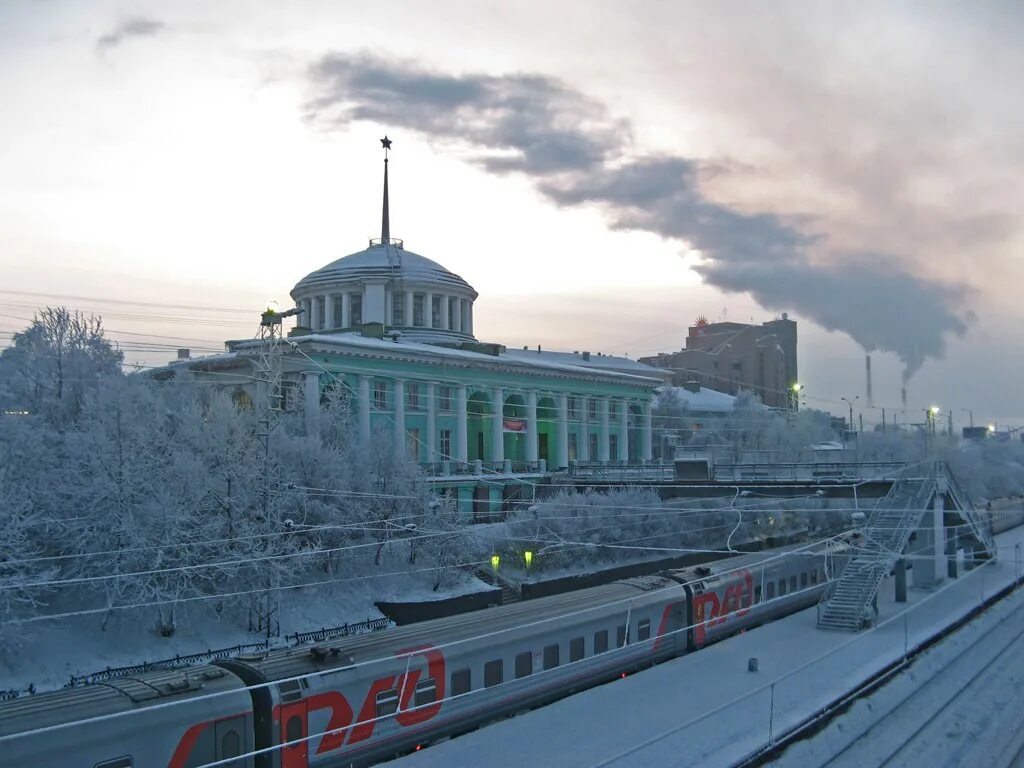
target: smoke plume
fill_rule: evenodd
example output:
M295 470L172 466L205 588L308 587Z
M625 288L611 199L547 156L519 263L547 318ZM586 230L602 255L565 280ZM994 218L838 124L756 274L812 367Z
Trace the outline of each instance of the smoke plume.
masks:
M411 130L435 140L456 142L472 149L474 162L491 172L525 174L544 195L560 206L596 205L603 210L614 229L646 231L677 240L700 252L701 260L695 269L707 283L726 291L749 293L764 309L793 311L825 328L845 332L868 350L888 350L901 357L907 379L929 358L942 357L948 335L963 335L972 316L962 310L969 297L965 288L913 275L901 267L895 254L829 251L824 237L803 217L740 210L708 198L699 188L700 162L683 156L639 153L633 146L629 121L613 118L603 105L555 79L538 75L451 75L428 71L416 65L363 55L329 54L309 69L313 95L307 105L307 121L321 127L340 127L361 119Z

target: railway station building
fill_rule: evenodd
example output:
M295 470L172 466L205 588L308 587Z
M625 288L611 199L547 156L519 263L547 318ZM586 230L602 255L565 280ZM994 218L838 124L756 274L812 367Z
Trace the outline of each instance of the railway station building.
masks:
M342 388L351 401L360 438L367 441L374 431L389 432L396 451L418 462L439 492L457 498L462 513L492 516L513 501L532 497L535 484L575 463L642 464L652 460L652 403L656 389L665 383L664 371L624 357L508 348L498 343L478 340L474 334L474 303L479 294L467 281L436 262L408 250L402 240L390 237L387 166L385 161L382 231L367 247L314 270L297 282L290 294L298 311L296 324L280 347L280 372L286 408L304 409L308 430L316 430L322 400L329 388ZM228 341L226 353L180 361L154 373L162 378L186 366L197 378L217 379L241 402L254 402L258 396L254 373L266 351L265 339Z

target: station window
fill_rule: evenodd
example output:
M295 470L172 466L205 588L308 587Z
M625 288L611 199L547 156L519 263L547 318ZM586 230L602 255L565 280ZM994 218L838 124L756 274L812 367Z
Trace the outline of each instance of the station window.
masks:
M568 396L566 401L567 403L567 417L571 419L577 418L577 401L576 397L572 396Z
M616 647L621 648L628 644L629 640L627 625L619 625L617 628L616 635L617 643Z
M392 326L403 326L405 322L404 318L405 296L404 292L394 292L392 295Z
M362 294L352 294L350 297L350 312L351 316L350 325L354 327L362 324Z
M450 460L452 456L452 435L451 430L445 429L440 431L440 451L442 459L446 460Z
M398 709L399 695L397 689L390 689L376 694L376 717L380 718L388 716L395 713Z
M439 329L442 327L441 320L441 302L443 297L439 296L433 296L431 302L431 310L432 320L431 324L432 328Z
M649 639L651 635L650 620L644 619L637 624L637 639L642 642Z
M406 386L406 392L407 408L410 410L420 410L420 384L417 382L408 382Z
M471 670L467 668L454 671L451 675L451 694L454 696L467 693L471 690Z
M436 682L434 678L427 678L416 684L414 696L414 706L419 707L436 701L437 687Z
M443 411L450 411L452 408L451 404L452 390L451 386L441 386L439 389L439 409Z
M587 400L587 411L589 420L596 420L597 416L597 403L596 399L591 398Z
M560 665L560 648L558 644L545 646L543 653L543 664L545 670L551 669Z
M578 661L583 659L585 655L585 646L583 637L578 637L570 640L569 649L569 657L570 663Z
M413 321L412 325L421 327L425 325L425 296L421 294L414 295L413 310Z
M518 679L531 675L533 671L532 652L527 651L517 654L515 658L515 678Z
M334 327L344 327L343 306L343 297L340 295L334 295L332 298Z
M387 408L387 383L382 380L374 380L373 403L374 407L382 410Z
M503 680L503 661L500 659L486 662L484 670L484 683L485 687L490 687L501 684Z
M608 634L607 630L600 630L594 634L594 654L605 653L608 649Z

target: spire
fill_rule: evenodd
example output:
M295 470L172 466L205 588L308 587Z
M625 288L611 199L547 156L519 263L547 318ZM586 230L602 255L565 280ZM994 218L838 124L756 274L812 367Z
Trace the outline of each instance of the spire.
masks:
M382 217L382 230L381 239L382 245L388 245L390 241L389 206L388 185L388 151L390 150L392 141L386 136L380 140L385 151L384 168L383 204Z

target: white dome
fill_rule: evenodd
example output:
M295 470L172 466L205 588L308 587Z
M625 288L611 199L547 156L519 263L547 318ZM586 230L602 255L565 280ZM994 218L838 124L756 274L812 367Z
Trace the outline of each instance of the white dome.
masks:
M297 283L290 294L296 299L345 282L370 279L403 280L423 287L434 285L443 290L470 294L474 300L478 294L463 278L449 271L436 262L407 250L397 244L381 245L376 240L366 249L343 257L309 274Z

